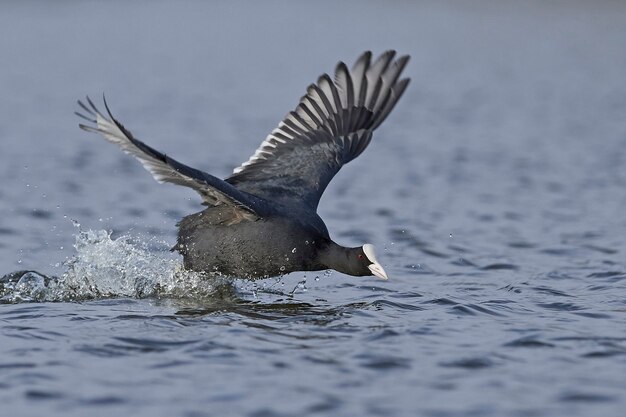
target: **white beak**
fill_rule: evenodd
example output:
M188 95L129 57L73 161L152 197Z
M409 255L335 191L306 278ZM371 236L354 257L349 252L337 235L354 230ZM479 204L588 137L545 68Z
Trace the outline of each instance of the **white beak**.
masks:
M379 278L384 280L388 280L388 277L382 266L377 261L373 245L369 244L364 244L362 248L364 252L368 259L371 263L368 267L372 274Z
M388 280L388 277L382 266L379 263L375 262L368 266L368 267L372 273L374 275L379 278L384 280Z

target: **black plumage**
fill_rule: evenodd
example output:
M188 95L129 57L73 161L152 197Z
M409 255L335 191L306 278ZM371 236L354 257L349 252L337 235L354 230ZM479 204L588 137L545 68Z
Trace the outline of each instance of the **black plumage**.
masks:
M138 159L157 181L174 183L192 188L200 194L208 208L200 212L184 217L179 224L178 240L174 249L183 254L185 267L192 270L213 272L228 276L253 279L274 276L296 271L332 269L354 276L374 275L387 280L387 275L377 260L372 245L367 244L356 248L345 248L333 242L323 221L317 214L317 207L324 190L341 167L362 153L371 141L373 132L387 117L407 87L409 80L399 78L409 59L407 55L395 59L395 51L386 51L373 62L370 51L363 53L350 71L342 61L337 65L334 80L327 74L322 75L316 84L310 85L298 104L268 136L250 159L234 170L234 174L224 180L183 164L139 141L113 117L105 100L106 116L101 113L87 96L87 104L77 102L86 114L75 113L91 123L78 125L85 130L99 133Z

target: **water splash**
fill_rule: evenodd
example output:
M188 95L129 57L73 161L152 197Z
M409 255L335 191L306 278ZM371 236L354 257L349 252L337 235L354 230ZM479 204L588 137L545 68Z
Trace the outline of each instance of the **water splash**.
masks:
M308 290L308 288L306 286L306 278L305 276L302 280L297 283L297 284L290 293L292 295L293 295L297 292L307 292Z
M226 285L230 287L232 281L224 277L189 271L185 270L179 260L171 257L169 253L150 251L146 242L135 242L126 235L112 240L111 233L103 230L80 230L76 237L75 247L76 255L65 263L66 270L61 277L48 277L35 271L17 271L0 278L0 303L12 303L30 301L75 301L119 297L144 298L200 298L213 297L222 291Z

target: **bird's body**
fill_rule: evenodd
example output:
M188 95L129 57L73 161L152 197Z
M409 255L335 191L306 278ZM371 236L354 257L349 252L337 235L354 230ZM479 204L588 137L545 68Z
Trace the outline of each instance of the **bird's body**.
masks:
M330 241L326 228L318 215L313 222L307 215L299 216L295 213L284 210L274 210L255 222L229 224L231 213L219 206L208 208L200 212L184 217L179 224L179 234L175 249L183 255L185 267L192 270L214 271L228 276L245 277L253 279L275 276L296 271L310 271L327 269L319 262L316 253Z
M333 242L323 221L317 214L317 207L324 189L342 166L358 156L370 143L373 130L379 126L396 104L410 80L398 78L408 61L408 55L394 60L395 51L388 51L371 63L371 53L366 52L358 59L351 71L340 61L333 80L326 74L308 88L295 111L290 112L275 130L271 132L253 156L224 180L182 164L136 139L111 114L105 101L108 119L87 99L89 107L79 101L79 105L90 115L77 114L96 125L80 125L84 130L97 132L137 158L158 182L170 182L192 188L200 194L208 208L200 212L184 217L179 224L178 240L174 248L183 255L185 267L191 270L213 272L228 276L252 279L271 277L297 271L332 269L354 276L374 275L387 280L387 275L376 259L372 244L349 249Z

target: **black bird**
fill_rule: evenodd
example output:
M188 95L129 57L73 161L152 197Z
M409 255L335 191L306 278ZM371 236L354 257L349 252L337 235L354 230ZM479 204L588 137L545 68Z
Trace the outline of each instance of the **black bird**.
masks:
M87 104L77 101L86 114L75 113L94 125L78 125L86 131L99 133L139 160L159 183L168 182L192 188L200 194L208 208L180 220L177 244L171 249L182 253L186 269L218 273L225 276L253 279L282 275L295 271L311 271L331 269L353 276L373 275L386 280L387 274L377 260L372 244L353 248L343 247L332 241L323 220L317 215L317 207L324 190L341 167L361 154L371 141L373 131L385 120L407 87L410 79L399 77L409 60L409 56L396 57L395 51L387 51L372 62L372 54L368 51L360 56L350 71L342 61L337 64L334 79L327 74L320 76L316 84L311 84L295 110L289 113L268 136L250 159L234 170L233 174L224 180L183 164L139 141L113 116L104 100L108 117L102 114L87 96Z

